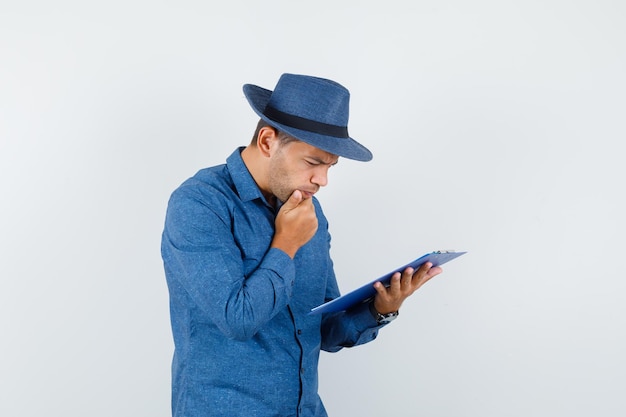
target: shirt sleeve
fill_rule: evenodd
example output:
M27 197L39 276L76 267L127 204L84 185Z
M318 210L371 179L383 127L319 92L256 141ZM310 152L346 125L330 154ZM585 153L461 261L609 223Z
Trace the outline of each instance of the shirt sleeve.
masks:
M365 303L347 311L332 313L324 313L322 320L322 349L329 352L336 352L345 347L351 347L367 343L376 339L379 330L387 324L379 325L369 310L369 305Z
M340 350L345 347L351 347L362 344L367 343L376 339L379 329L387 324L379 325L371 313L368 304L364 303L346 311L330 313L326 313L322 314L321 333L322 338L321 349L330 352L335 352ZM341 296L331 262L330 270L328 273L329 278L327 284L325 300L329 301Z
M228 211L216 196L201 195L195 190L182 188L174 192L168 205L161 249L170 292L174 297L171 308L192 308L200 312L201 319L213 322L227 337L240 340L251 338L259 329L287 305L291 296L295 273L293 261L287 254L278 249L268 249L258 267L246 277L241 252L233 237Z

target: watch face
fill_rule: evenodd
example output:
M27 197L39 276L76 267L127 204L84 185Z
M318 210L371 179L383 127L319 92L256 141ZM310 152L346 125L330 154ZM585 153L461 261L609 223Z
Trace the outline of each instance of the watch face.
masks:
M389 323L394 320L398 317L398 312L391 312L393 313L384 314L384 315L379 313L378 316L378 320L377 320L379 324L384 324Z

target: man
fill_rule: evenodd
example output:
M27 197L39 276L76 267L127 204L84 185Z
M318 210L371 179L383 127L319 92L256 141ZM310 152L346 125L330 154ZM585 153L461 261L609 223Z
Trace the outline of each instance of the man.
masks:
M225 164L201 170L175 190L169 201L162 241L162 253L170 296L171 319L175 348L172 369L172 407L174 416L319 417L327 415L318 394L318 358L321 349L332 352L376 339L378 330L396 317L403 300L442 270L427 263L416 271L409 269L394 276L389 289L377 282L377 294L373 301L339 313L308 315L311 309L340 295L329 254L330 240L327 221L314 194L328 182L328 171L342 157L363 161L372 159L371 152L350 137L347 132L349 91L333 81L304 75L283 74L273 91L249 84L243 88L250 105L261 118L251 143L234 151Z

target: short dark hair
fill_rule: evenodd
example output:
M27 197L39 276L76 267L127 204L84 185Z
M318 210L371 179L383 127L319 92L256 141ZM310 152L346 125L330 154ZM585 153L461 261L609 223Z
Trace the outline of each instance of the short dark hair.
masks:
M262 119L260 119L257 125L253 136L250 144L253 146L256 146L256 142L260 131L262 128L267 127L272 128L275 132L278 138L282 143L283 145L293 141L299 140L278 129L272 126Z

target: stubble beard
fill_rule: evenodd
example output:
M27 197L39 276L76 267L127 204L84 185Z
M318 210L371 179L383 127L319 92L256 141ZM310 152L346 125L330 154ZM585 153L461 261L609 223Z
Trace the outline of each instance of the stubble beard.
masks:
M282 150L274 156L277 158L271 162L269 173L269 185L271 193L279 200L283 203L287 201L295 189L292 184L289 183L289 178L290 176L288 172L285 168L284 157Z

